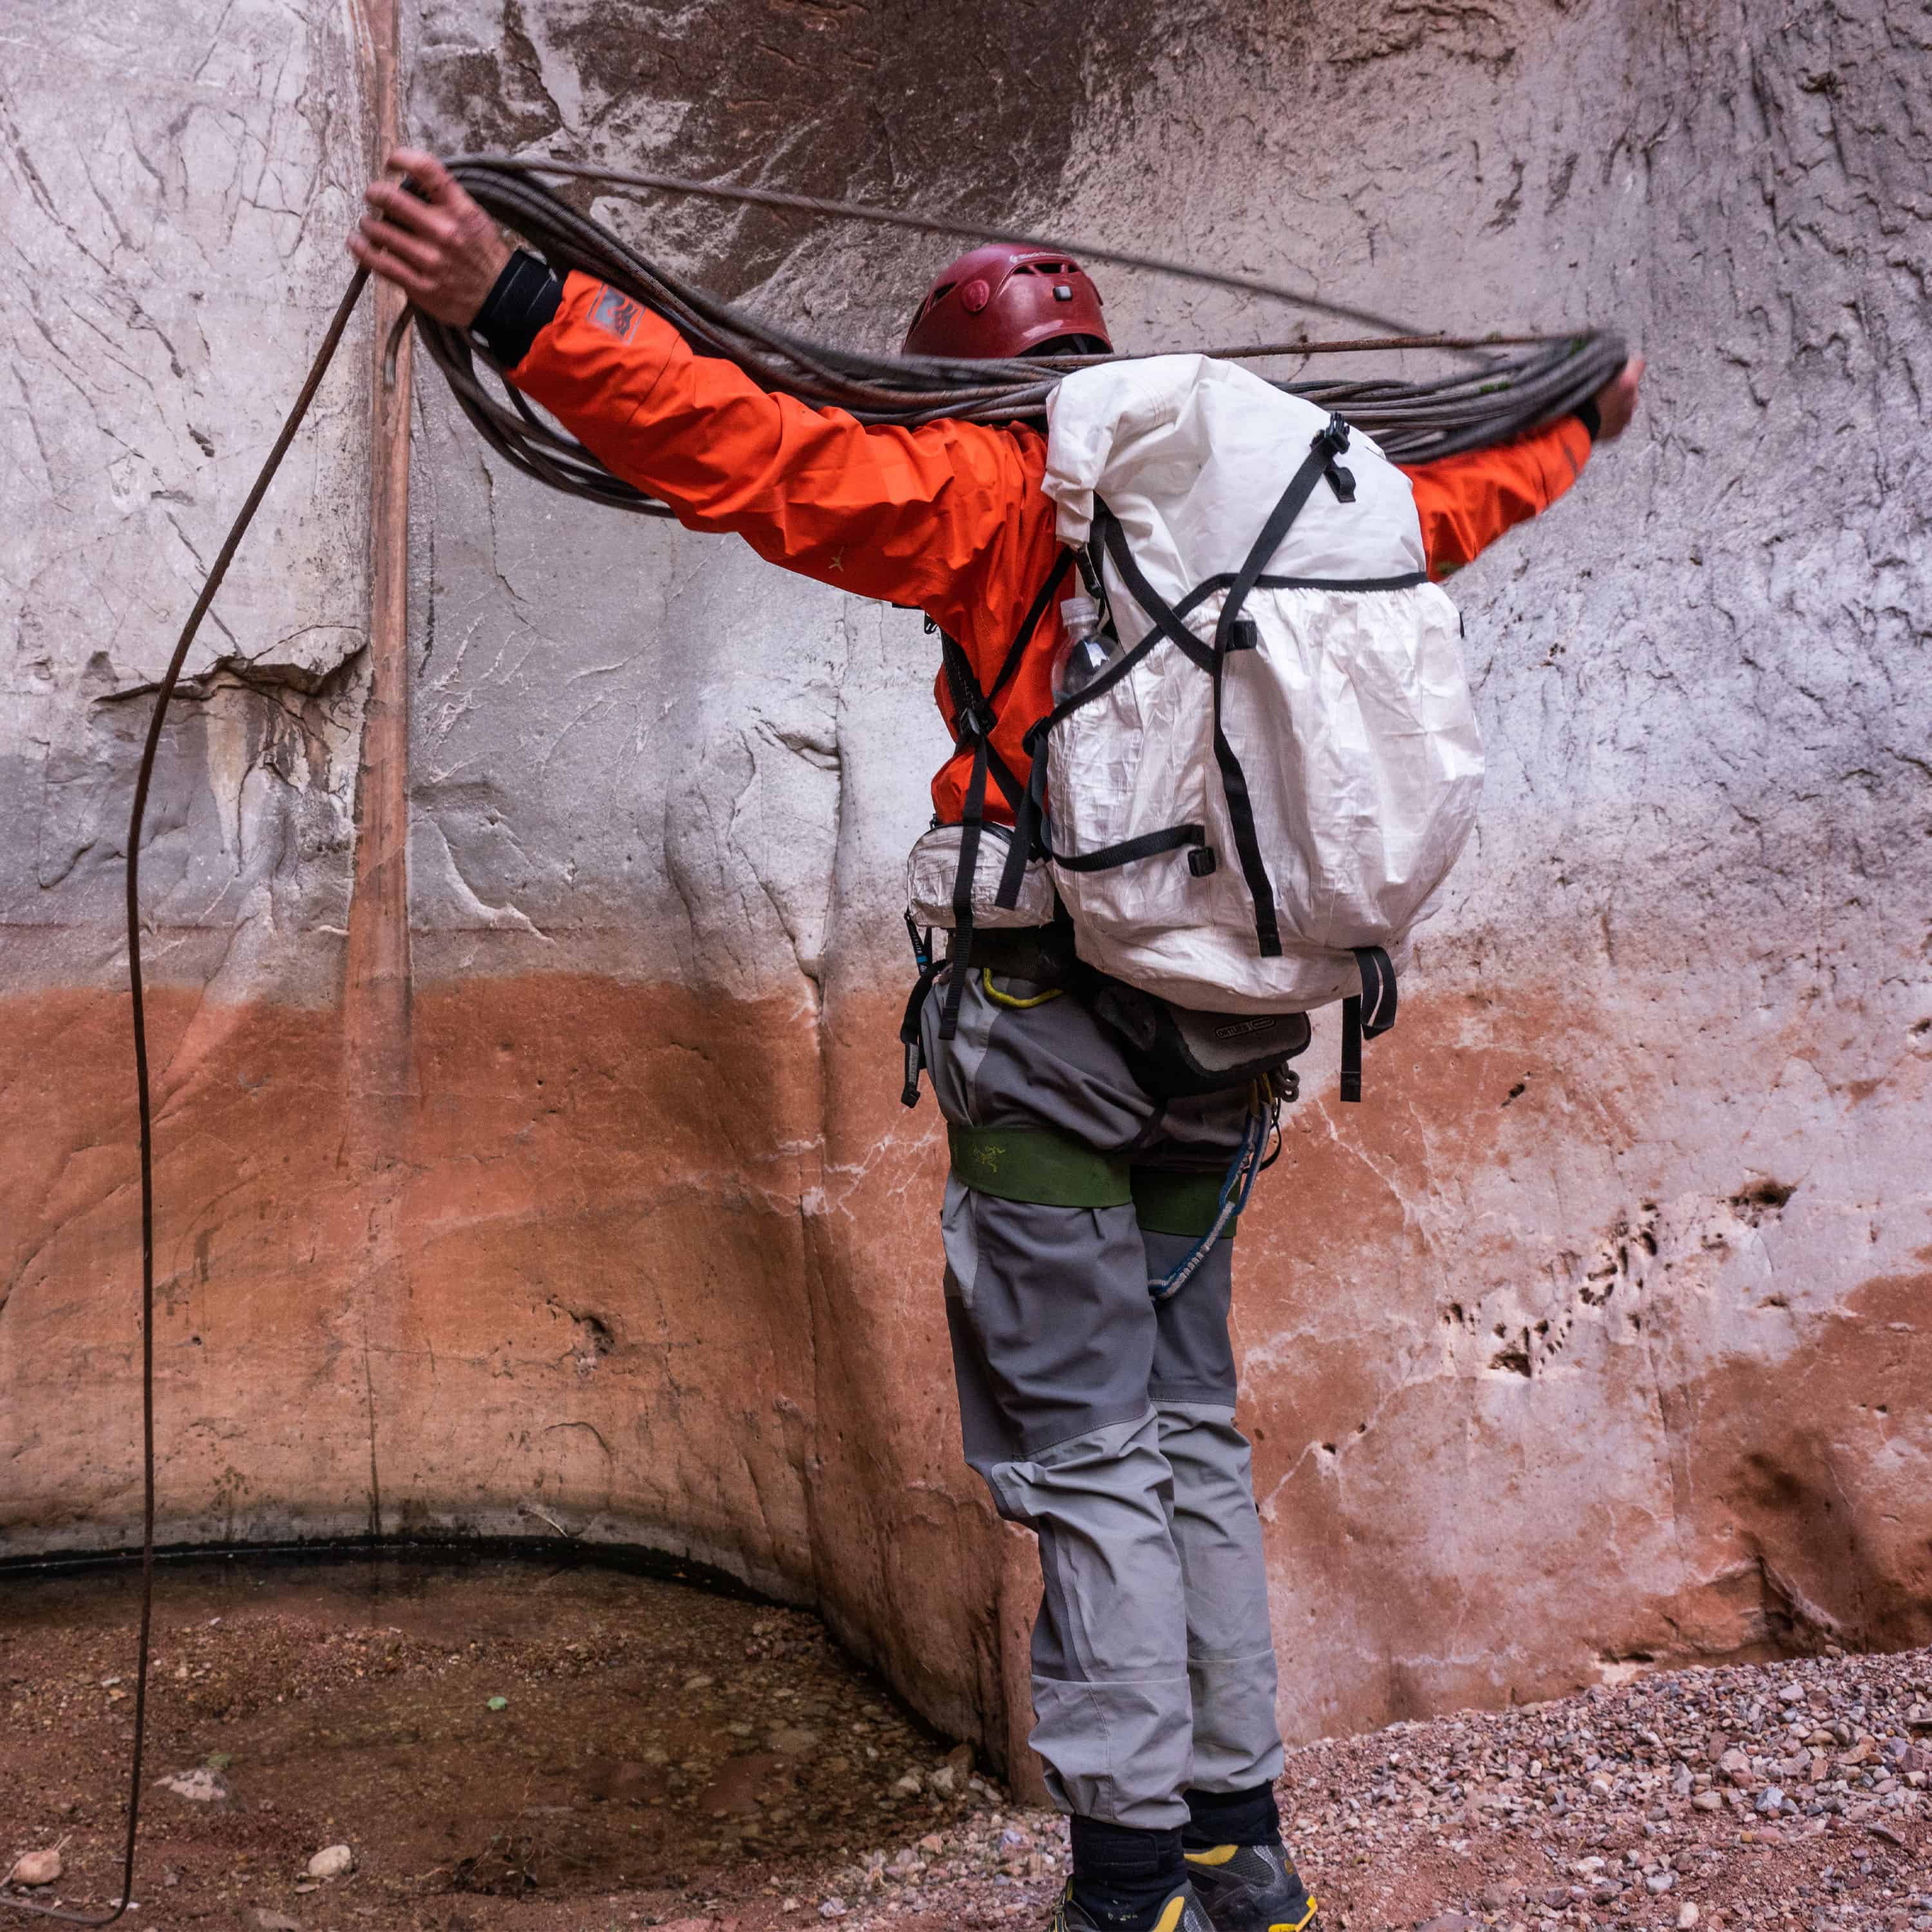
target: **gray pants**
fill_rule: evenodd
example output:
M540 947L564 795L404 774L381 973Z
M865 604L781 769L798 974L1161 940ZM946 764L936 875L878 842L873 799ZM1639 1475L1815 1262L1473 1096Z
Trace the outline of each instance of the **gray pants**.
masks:
M1034 1746L1054 1801L1064 1811L1156 1830L1186 1822L1185 1788L1233 1792L1274 1778L1284 1762L1275 1713L1276 1675L1248 1444L1234 1425L1236 1380L1228 1331L1232 1242L1224 1240L1174 1299L1156 1305L1148 1287L1191 1251L1190 1240L1141 1230L1132 1206L1090 1210L1006 1201L948 1180L943 1214L946 1301L968 1460L988 1482L1000 1514L1037 1532L1046 1588L1032 1646ZM1005 1004L1046 990L1028 982L973 972L952 1041L937 1037L944 982L926 1006L925 1046L940 1108L950 1121L978 1126L1047 1126L1136 1165L1220 1172L1235 1151L1246 1115L1246 1093L1162 1104L1138 1087L1110 1034L1072 992L1028 1008Z

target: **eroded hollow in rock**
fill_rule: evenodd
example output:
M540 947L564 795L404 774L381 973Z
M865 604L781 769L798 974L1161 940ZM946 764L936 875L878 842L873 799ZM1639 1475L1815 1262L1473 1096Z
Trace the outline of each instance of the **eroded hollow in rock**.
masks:
M494 1899L573 1910L622 1894L627 1914L650 1923L803 1903L814 1917L841 1868L941 1832L955 1836L1002 1802L963 1750L932 1733L838 1649L815 1618L734 1593L541 1552L516 1556L434 1551L299 1561L244 1555L166 1564L158 1579L139 1896L164 1922L266 1910L304 1924L494 1922ZM0 1733L7 1831L64 1835L64 1895L102 1900L117 1887L139 1578L131 1567L0 1578L0 1676L14 1715ZM335 1844L350 1848L353 1875L323 1883L308 1876L310 1858Z

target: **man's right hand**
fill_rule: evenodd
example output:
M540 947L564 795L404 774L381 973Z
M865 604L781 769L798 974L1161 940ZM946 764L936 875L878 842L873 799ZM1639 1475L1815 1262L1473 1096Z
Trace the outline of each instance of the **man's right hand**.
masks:
M1636 356L1628 359L1618 375L1600 389L1593 398L1598 413L1599 425L1597 441L1613 441L1627 429L1636 405L1640 382L1646 366L1643 357Z
M492 220L434 157L424 151L400 148L390 155L388 166L411 178L416 193L393 179L374 182L364 194L370 208L347 242L348 250L359 263L399 287L417 308L448 324L466 328L474 320L512 254Z

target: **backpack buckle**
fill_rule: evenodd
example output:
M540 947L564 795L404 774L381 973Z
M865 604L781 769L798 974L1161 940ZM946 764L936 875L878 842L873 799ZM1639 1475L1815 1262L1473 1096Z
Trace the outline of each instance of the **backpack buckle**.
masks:
M990 737L998 722L997 715L984 697L975 697L961 706L956 715L956 734L960 742L968 742Z

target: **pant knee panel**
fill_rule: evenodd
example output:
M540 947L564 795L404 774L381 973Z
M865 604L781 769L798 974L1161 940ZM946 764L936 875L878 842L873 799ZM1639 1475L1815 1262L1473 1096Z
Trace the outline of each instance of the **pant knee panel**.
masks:
M1191 1687L1186 1676L1094 1684L1035 1676L1032 1684L1036 1721L1030 1742L1042 1761L1048 1792L1061 1810L1142 1829L1170 1830L1185 1826L1188 1814L1182 1792L1193 1780Z

